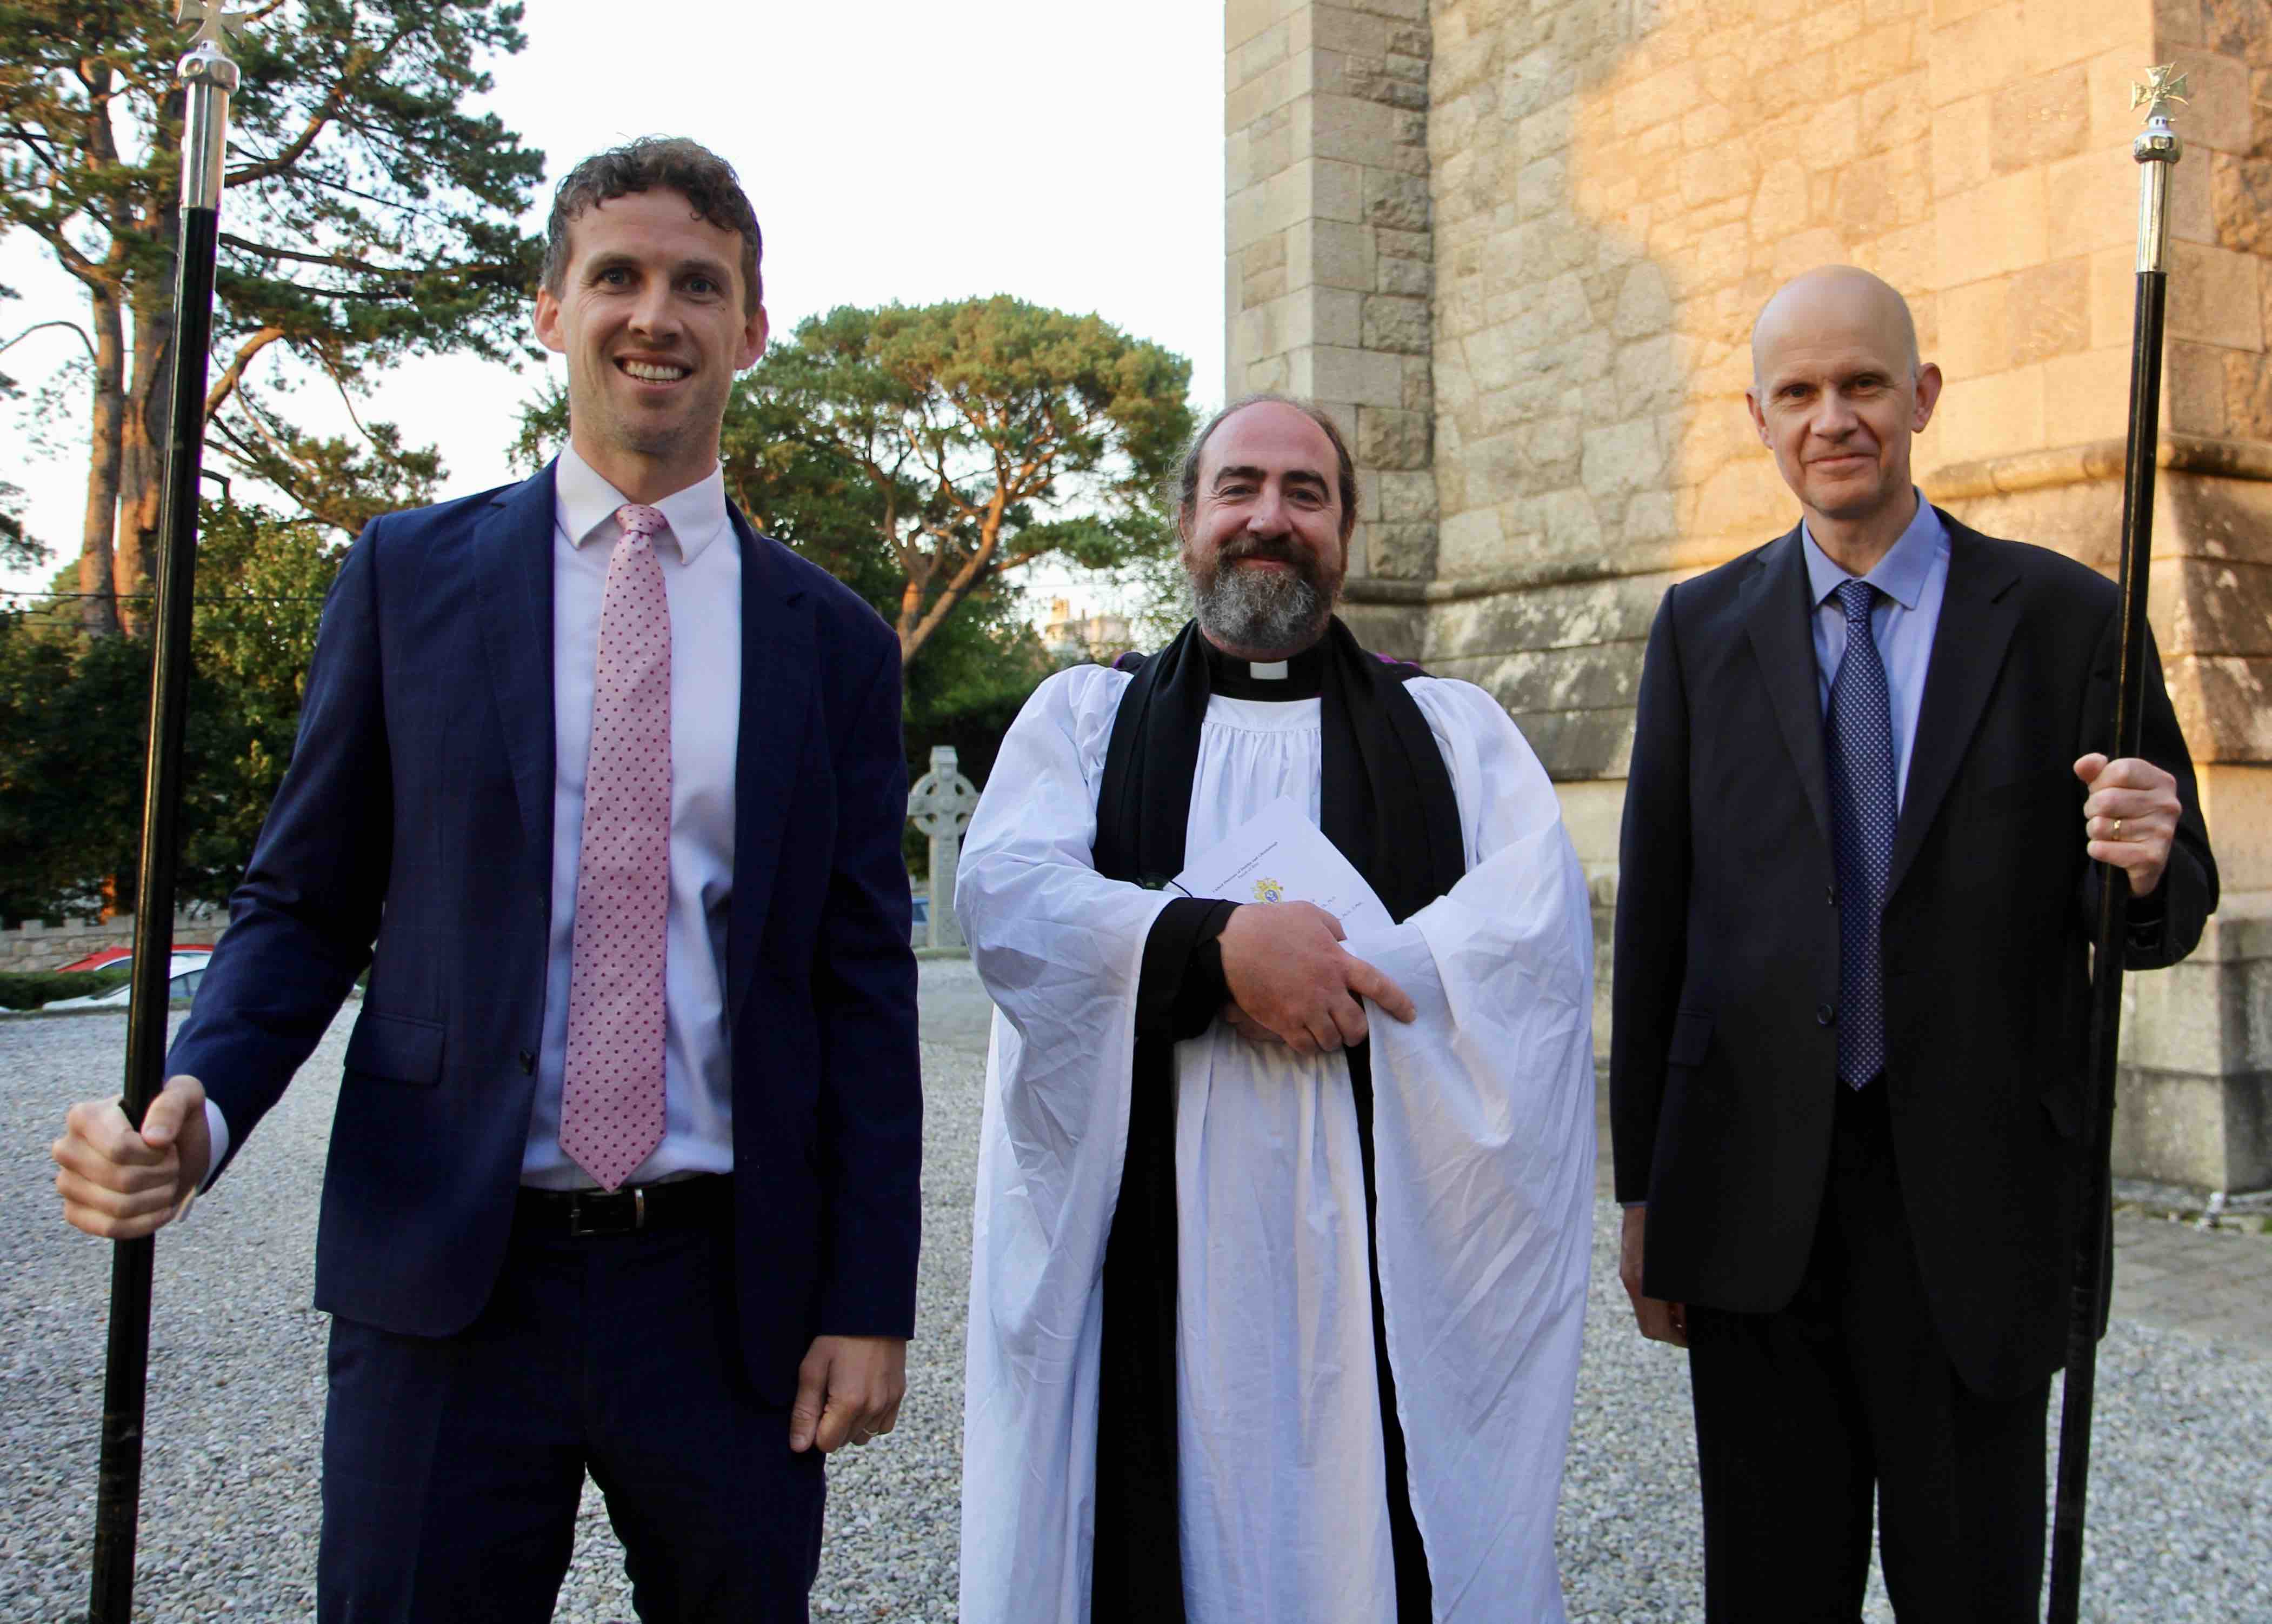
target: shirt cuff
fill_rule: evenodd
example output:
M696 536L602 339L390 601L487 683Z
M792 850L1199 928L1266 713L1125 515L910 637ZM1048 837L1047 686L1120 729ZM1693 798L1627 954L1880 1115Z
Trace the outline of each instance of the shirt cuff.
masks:
M200 1194L210 1189L227 1159L231 1141L228 1124L218 1105L208 1097L204 1104L210 1142L210 1159L207 1172L199 1187Z
M2162 883L2147 897L2130 896L2126 903L2124 921L2126 947L2133 952L2153 953L2161 947L2165 932L2167 915L2168 870L2165 866Z

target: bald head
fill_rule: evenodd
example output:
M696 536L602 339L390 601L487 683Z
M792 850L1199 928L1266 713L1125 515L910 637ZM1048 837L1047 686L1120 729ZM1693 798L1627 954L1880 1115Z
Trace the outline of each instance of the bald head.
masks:
M1827 266L1809 271L1790 281L1770 296L1754 322L1752 341L1755 385L1766 375L1765 360L1780 341L1795 333L1812 337L1829 333L1864 336L1905 360L1913 378L1922 365L1913 317L1903 296L1880 277L1851 266Z
M1764 305L1753 329L1754 379L1746 401L1759 437L1775 456L1779 473L1805 507L1814 538L1853 573L1862 574L1904 528L1917 506L1910 474L1910 442L1929 423L1942 385L1938 367L1920 361L1912 315L1901 295L1880 278L1851 266L1826 266L1785 283Z

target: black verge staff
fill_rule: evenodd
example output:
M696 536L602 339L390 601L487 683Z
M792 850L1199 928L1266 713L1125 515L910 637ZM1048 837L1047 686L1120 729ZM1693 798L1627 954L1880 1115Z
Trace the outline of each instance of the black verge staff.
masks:
M185 98L172 388L153 634L153 676L123 1104L125 1116L138 1127L162 1084L166 1053L181 771L193 613L193 574L214 275L228 107L240 74L227 49L227 32L244 16L206 0L179 0L176 21L199 25L177 71ZM131 1614L155 1237L115 1242L89 1615L90 1624L124 1624Z
M2130 894L2126 870L2101 863L2084 1128L2085 1179L2073 1258L2070 1313L2052 1537L2048 1624L2077 1624L2097 1341L2104 1313L2111 1177L2110 1155L2124 961L2125 910ZM2170 174L2183 148L2169 121L2171 105L2185 103L2188 80L2172 64L2149 69L2147 85L2133 86L2133 107L2148 107L2147 126L2132 145L2141 179L2134 326L2121 550L2121 626L2112 759L2140 752L2165 299Z

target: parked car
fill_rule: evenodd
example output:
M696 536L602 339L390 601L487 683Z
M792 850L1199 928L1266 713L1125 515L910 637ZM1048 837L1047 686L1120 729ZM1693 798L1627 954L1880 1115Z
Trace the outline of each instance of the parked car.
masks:
M169 1000L192 999L213 953L210 947L176 950L170 961ZM42 1007L49 1011L79 1008L124 1007L131 1002L131 981L101 992L47 1002ZM113 957L106 965L89 968L103 968L131 960L129 952L123 960Z
M100 949L68 964L57 967L57 973L93 970L131 962L133 951L131 947L121 946ZM176 943L172 950L176 956L193 954L210 955L213 949L213 944Z

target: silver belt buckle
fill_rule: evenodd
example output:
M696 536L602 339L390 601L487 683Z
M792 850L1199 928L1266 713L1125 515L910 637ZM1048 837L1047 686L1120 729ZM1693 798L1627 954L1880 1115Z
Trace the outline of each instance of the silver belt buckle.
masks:
M632 1222L626 1226L600 1224L587 1216L588 1198L595 1207L611 1193L591 1191L572 1192L570 1206L568 1232L571 1238L589 1238L616 1233L636 1232L644 1229L646 1217L645 1186L632 1186L628 1193L632 1198Z

